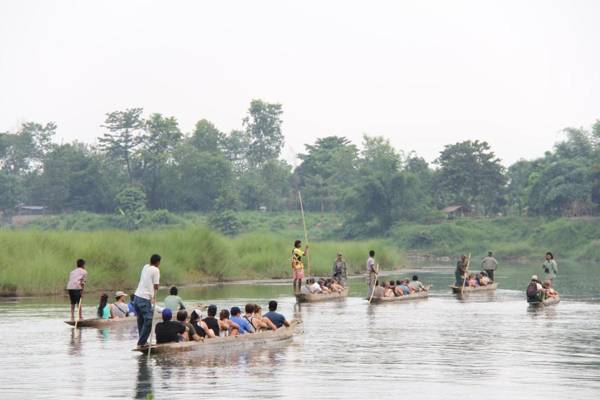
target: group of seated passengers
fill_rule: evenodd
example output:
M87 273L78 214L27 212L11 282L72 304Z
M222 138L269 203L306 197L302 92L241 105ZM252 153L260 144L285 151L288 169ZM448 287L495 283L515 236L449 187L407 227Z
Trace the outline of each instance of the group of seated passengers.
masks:
M418 292L427 290L425 286L419 280L418 275L413 275L412 280L407 279L385 282L383 286L380 286L380 282L376 281L373 297L397 297L412 294Z
M485 271L476 274L470 273L467 279L466 286L474 287L481 286L486 286L490 284L492 282Z
M199 341L224 336L234 336L255 333L266 330L276 330L281 327L290 325L283 315L277 312L277 301L269 301L269 312L263 315L261 306L254 304L246 304L244 316L239 307L232 307L231 310L223 309L219 315L219 319L216 318L217 306L211 304L207 309L207 316L203 319L202 311L195 309L189 316L187 310L179 310L176 315L176 321L172 321L173 315L171 309L167 308L162 310L162 321L155 325L156 344L186 341Z
M537 276L538 275L533 275L529 284L526 291L527 295L529 301L541 301L558 296L558 292L552 287L552 281L547 280L542 283Z
M327 294L336 292L339 293L343 292L344 287L338 283L335 279L331 278L323 279L325 278L319 278L318 281L313 278L307 278L305 284L301 289L301 294L315 294L320 293Z

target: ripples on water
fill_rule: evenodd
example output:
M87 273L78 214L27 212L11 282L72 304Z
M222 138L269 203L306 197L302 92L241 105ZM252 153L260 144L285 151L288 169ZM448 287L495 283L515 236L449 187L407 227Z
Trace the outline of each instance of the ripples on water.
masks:
M185 353L148 358L132 351L137 337L135 327L103 330L85 329L75 332L61 321L67 314L65 304L44 305L28 302L0 303L0 343L2 350L0 361L0 397L4 399L31 398L142 398L152 392L156 398L335 398L508 399L597 399L600 395L600 303L566 298L556 307L531 311L525 304L522 291L499 289L496 293L472 294L462 300L448 293L445 274L428 299L402 304L385 304L369 306L358 296L344 301L297 306L287 293L287 286L268 285L254 288L279 300L281 309L288 317L303 319L303 333L287 343L241 352L228 351L202 356ZM219 307L246 303L246 297L232 300L215 300ZM91 305L84 310L88 316L95 312ZM359 296L362 288L354 286L353 295ZM259 302L264 305L270 298L263 298ZM436 280L432 272L429 281Z

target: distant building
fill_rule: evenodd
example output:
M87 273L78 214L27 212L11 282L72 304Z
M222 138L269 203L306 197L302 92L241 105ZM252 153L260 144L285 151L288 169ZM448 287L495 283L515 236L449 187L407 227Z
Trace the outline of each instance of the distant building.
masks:
M20 204L16 206L16 214L19 215L39 215L44 214L46 210L46 206L40 206L30 205Z
M452 205L454 206L449 206L441 210L444 213L448 219L453 219L471 215L471 208L467 206L461 205Z

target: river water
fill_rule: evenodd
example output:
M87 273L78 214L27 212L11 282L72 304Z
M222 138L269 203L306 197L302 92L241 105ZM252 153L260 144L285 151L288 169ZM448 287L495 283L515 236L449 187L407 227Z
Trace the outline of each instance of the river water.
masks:
M304 321L299 333L291 342L242 352L226 351L205 356L188 353L148 357L132 351L138 337L135 328L87 329L74 330L62 322L68 315L66 298L22 299L0 301L0 347L0 399L61 398L154 398L158 399L199 398L326 398L368 399L372 398L467 399L598 399L600 395L600 270L591 265L561 265L561 274L555 283L562 300L557 306L539 310L530 310L524 300L524 289L531 274L540 272L537 267L502 266L497 277L501 287L494 293L472 294L462 299L450 294L451 265L419 266L421 281L434 284L430 298L409 303L395 303L369 306L362 297L365 291L363 279L351 280L351 297L342 301L296 305L290 294L290 284L259 284L212 286L179 290L184 299L223 306L242 305L249 301L265 304L271 299L277 299L284 315ZM94 316L94 305L92 301L84 307L86 316Z

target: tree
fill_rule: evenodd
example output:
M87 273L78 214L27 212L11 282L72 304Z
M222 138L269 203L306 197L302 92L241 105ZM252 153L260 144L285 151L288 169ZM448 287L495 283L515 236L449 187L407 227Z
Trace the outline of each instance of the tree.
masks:
M19 196L20 192L17 178L13 175L5 171L0 170L0 210L6 215L10 215L19 201Z
M116 197L117 206L117 210L122 216L125 222L126 229L132 230L136 228L143 220L146 209L146 196L142 189L136 186L129 186L122 190Z
M482 142L477 141L467 141L445 146L439 157L435 161L440 167L437 183L437 195L447 204L457 204L476 207L486 214L499 211L504 204L504 189L506 182L504 167L500 164L500 160L495 155L486 141Z
M103 136L98 139L100 149L105 152L108 156L123 163L126 169L129 183L133 184L133 168L134 158L139 145L142 139L140 135L144 124L142 118L143 108L134 108L123 111L117 111L108 113L103 127L109 130Z
M22 124L18 131L15 134L5 133L0 134L0 167L16 175L23 174L40 165L44 156L53 147L52 140L57 128L56 124L51 122L44 125L33 122L27 122Z
M148 119L144 121L144 133L141 137L140 142L141 145L140 152L142 163L142 179L150 208L155 209L164 207L165 203L162 199L161 195L164 178L162 174L164 167L174 162L174 151L181 142L183 136L179 128L177 120L173 117L164 117L160 114L154 112Z
M291 188L291 167L287 162L278 160L272 160L265 163L262 167L251 170L240 177L239 184L241 199L244 204L246 209L255 210L262 206L266 207L270 210L280 210L284 208L286 200L289 196Z
M224 140L224 150L226 157L232 164L235 175L239 177L248 170L249 164L248 159L248 155L250 143L250 140L246 132L237 130L233 130Z
M283 112L281 104L274 104L255 99L251 101L247 116L243 120L245 131L249 139L249 143L247 157L252 166L261 166L268 161L278 157L283 147L284 141L284 137L281 128L282 121L281 116Z
M190 139L190 144L198 149L198 150L210 152L219 152L224 150L226 138L225 135L217 129L213 123L205 119L202 119L197 122L194 130Z

